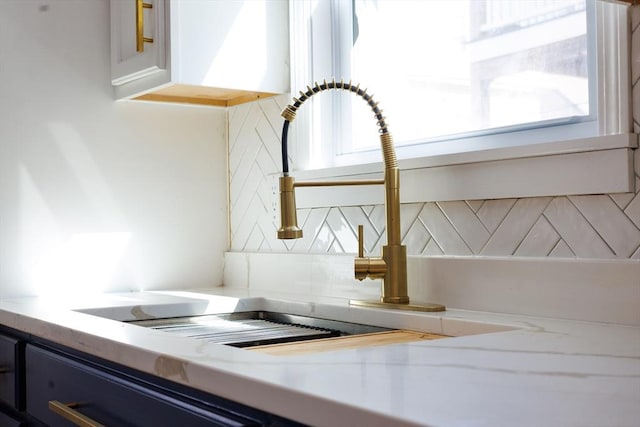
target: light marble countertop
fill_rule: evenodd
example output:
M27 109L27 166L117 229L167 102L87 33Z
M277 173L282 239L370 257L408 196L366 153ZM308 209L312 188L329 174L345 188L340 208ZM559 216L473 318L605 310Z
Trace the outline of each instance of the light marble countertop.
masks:
M76 299L25 298L0 301L0 324L143 371L301 422L321 426L599 426L640 426L640 327L581 322L457 310L431 314L350 307L345 299L317 298L312 300L296 295L234 289L217 288L212 290L108 294ZM426 331L454 336L446 339L292 356L272 356L176 336L113 320L129 320L146 316L160 317L253 310L268 310L382 326Z

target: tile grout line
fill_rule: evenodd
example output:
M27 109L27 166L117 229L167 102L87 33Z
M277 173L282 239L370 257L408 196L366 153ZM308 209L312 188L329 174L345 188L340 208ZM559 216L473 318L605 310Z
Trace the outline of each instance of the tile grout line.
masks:
M241 131L245 126L250 115L251 110L251 106L250 106L241 110L246 110L241 120L240 126L238 128L240 131L237 132L236 139L235 137L233 141L230 141L230 146L232 147L236 145L239 137L242 132ZM239 106L238 109L240 109Z
M538 216L531 227L528 230L520 240L510 255L514 256L517 251L522 245L540 219L543 215L544 212L549 206L553 200L553 197L550 197L548 202L546 204L541 210L541 215ZM549 221L545 217L545 220Z
M623 207L618 204L613 198L613 194L606 194L611 201L615 204L617 208L624 212L624 211L629 204L630 204L633 199L633 197L626 203L625 203Z
M375 230L376 230L377 234L377 238L374 243L374 245L370 248L372 249L381 244L381 241L386 232L386 222L384 227L380 230L378 230L377 226L376 228L374 223L375 222L371 221L369 214L367 217ZM373 213L373 212L377 206L382 206L383 210L384 209L384 205L374 205L374 207L371 212Z
M410 232L417 221L418 221L420 212L421 212L424 207L424 203L422 207L418 212L418 213L413 220L409 226L405 234L402 236L401 241L404 242L406 238L410 233Z
M276 135L278 134L276 128L274 128L274 124L273 124L269 114L268 115L263 106L262 102L263 103L269 102L278 104L271 98L261 100L257 101L258 105L258 107L262 113L271 128Z
M551 257L551 253L556 249L561 242L564 242L567 247L569 250L573 255L572 259L573 258L579 258L575 253L575 252L564 239L560 238L548 253L547 256L547 257ZM546 220L549 222L550 222L548 219ZM566 257L561 257L564 258L568 258Z
M280 171L278 167L278 160L280 159L274 159L271 154L270 150L268 149L268 145L262 137L258 131L257 127L255 130L257 136L260 141L261 145L265 150L267 154L267 155L271 160L272 161L274 166L275 166L276 173L279 173ZM257 161L259 150L257 154L256 152L256 157L254 161L259 164ZM276 135L276 141L277 139L277 133ZM268 118L267 121L268 123Z
M309 248L303 253L312 253L311 249L314 245L325 223L330 212L331 208L330 207L328 208L319 208L322 209L326 209L326 212L323 217L322 221L320 221L320 225L318 228L318 230L314 235L309 246ZM309 214L308 219L311 214L311 210Z
M357 244L358 240L358 234L356 229L355 231L351 223L351 222L340 206L336 206L335 208L341 217L346 221L348 229L351 231L352 235L355 239ZM337 240L341 247L343 246L340 241L341 240L336 237L336 241ZM343 248L343 253L347 253L344 250Z
M447 255L446 251L442 248L438 241L433 234L429 229L429 228L419 216L418 215L418 219L422 225L427 231L429 233L430 237L425 245L423 249L423 252L427 248L429 241L433 241L443 254L443 255Z
M566 196L568 201L577 211L582 217L589 225L597 235L611 251L614 255L615 258L618 258L618 253L613 249L609 243L601 234L597 228L585 215L575 204L571 199L571 196ZM628 219L628 216L622 211L622 212Z
M521 200L521 198L516 198L512 205L511 205L506 213L496 227L494 231L490 233L490 236L482 247L478 253L478 254L482 254L484 250L485 250L487 246L492 240L495 234L500 228L501 226L514 208L519 200Z
M556 233L559 237L559 239L551 250L547 256L549 256L553 251L560 243L561 241L564 242L569 249L574 255L577 259L576 251L569 244L565 239L563 235L549 218L546 216L545 211L543 211L541 216L544 217L551 227ZM552 201L556 199L554 198L553 197ZM549 206L551 203L550 201Z
M471 247L470 243L467 242L462 235L462 233L456 224L447 214L441 207L439 202L435 202L437 207L438 207L444 216L451 225L462 240L469 249L472 254L475 254L474 250ZM467 206L476 217L475 213L471 207ZM483 223L478 219L482 227L486 229ZM490 234L487 229L488 236L487 241L491 236L491 232Z
M246 217L250 209L246 209L245 211L239 219L238 224L242 224L242 223ZM250 206L257 196L258 195L254 192L252 196L249 201ZM251 229L251 232L247 235L250 236L255 226L259 226L257 220L253 225ZM244 242L242 247L246 246L246 242ZM234 234L237 235L237 233ZM231 222L231 217L230 220Z
M256 152L254 157L251 161L251 165L247 173L244 177L240 182L240 189L239 194L243 194L250 176L252 175L251 171L253 170L255 165L257 165L257 157L262 147L261 145ZM234 200L232 196L231 200L234 206L230 206L230 210L233 210L239 199ZM255 197L256 190L252 192L255 193L252 195L251 200Z
M474 255L475 253L460 233L455 225L450 220L440 206L438 202L434 202L434 203L436 207L444 217L451 226L456 234L458 235L471 254ZM434 234L430 231L429 231L433 238Z
M248 235L247 239L243 242L242 251L246 251L247 250L246 248L249 240L255 229L258 225L257 223L258 222L254 223Z

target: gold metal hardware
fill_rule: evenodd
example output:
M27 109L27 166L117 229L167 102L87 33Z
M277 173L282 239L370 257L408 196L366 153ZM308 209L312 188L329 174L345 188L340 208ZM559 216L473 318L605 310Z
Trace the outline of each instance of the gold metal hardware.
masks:
M384 180L364 180L342 181L295 182L294 178L290 176L279 177L281 216L281 226L278 232L278 239L295 239L303 237L303 231L298 227L295 198L295 188L300 187L318 187L366 185L380 185L384 184Z
M387 270L387 266L385 262L382 258L372 258L364 256L364 236L363 225L358 225L358 256L354 261L355 278L361 281L368 277L372 279L384 279Z
M387 245L382 247L382 257L364 257L364 247L363 226L358 226L358 256L354 261L354 277L360 280L367 278L383 280L380 301L350 301L352 305L424 311L445 311L445 306L438 304L410 304L407 286L407 260L406 247L401 243L400 216L400 175L393 140L387 128L386 119L371 95L365 90L360 89L360 85L355 86L342 80L338 83L334 78L329 84L325 79L321 84L315 83L313 87L307 86L307 92L300 92L299 98L293 98L294 104L287 106L281 115L287 122L291 122L295 117L297 109L309 98L315 94L330 89L340 89L349 91L363 98L373 110L379 130L384 163L384 180L315 182L295 183L292 177L288 177L288 168L284 168L286 175L280 178L282 228L278 232L278 239L302 237L302 231L297 226L295 198L295 187L361 185L385 185L385 202ZM284 131L289 127L285 126L283 132L283 158L286 159Z
M302 230L298 226L295 199L294 182L294 178L289 176L284 176L279 178L280 192L281 220L281 227L278 231L278 239L294 239L301 238L303 234Z
M136 0L136 52L144 52L144 43L153 43L153 38L144 37L144 14L143 9L152 9L154 5L150 3L146 3L142 0Z
M79 403L74 402L72 403L62 403L56 400L48 401L48 406L51 411L61 416L77 426L82 427L105 427L104 425L97 422L75 410L74 408L79 406Z
M436 312L445 311L445 306L438 304L427 303L413 304L409 303L405 304L399 304L379 301L371 300L350 300L350 305L373 308L396 309L411 311Z
M354 180L352 181L343 181L305 182L295 182L293 187L317 187L340 186L347 186L370 185L384 185L384 180Z
M292 122L295 118L296 114L295 109L292 108L294 107L288 106L287 106L283 112L281 114L287 121Z

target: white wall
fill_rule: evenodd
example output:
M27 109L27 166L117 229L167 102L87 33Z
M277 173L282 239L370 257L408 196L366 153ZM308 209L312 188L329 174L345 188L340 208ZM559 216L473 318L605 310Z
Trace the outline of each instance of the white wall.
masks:
M226 111L222 109L114 101L110 84L109 57L109 2L105 0L1 0L0 5L0 297L83 290L114 290L209 287L222 283L223 253L228 248L226 149Z

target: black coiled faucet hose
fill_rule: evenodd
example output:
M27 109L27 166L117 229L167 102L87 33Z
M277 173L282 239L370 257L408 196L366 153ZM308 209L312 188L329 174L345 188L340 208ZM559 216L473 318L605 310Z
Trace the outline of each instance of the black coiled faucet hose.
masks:
M288 130L290 122L285 118L282 131L281 142L283 172L284 177L289 175L288 154Z
M366 101L373 111L381 134L388 134L385 118L382 114L382 110L378 108L378 103L374 101L372 96L368 94L366 90L360 89L360 85L352 85L351 82L345 84L343 81L337 82L334 80L330 82L325 81L321 84L316 83L313 87L307 86L307 93L300 91L300 98L293 98L294 104L286 107L282 114L284 121L281 140L283 175L289 176L288 151L288 130L290 122L294 119L297 110L303 102L315 94L328 89L340 89L349 91L361 97ZM384 150L385 156L391 155L393 164L395 164L395 152L389 154L389 150Z

